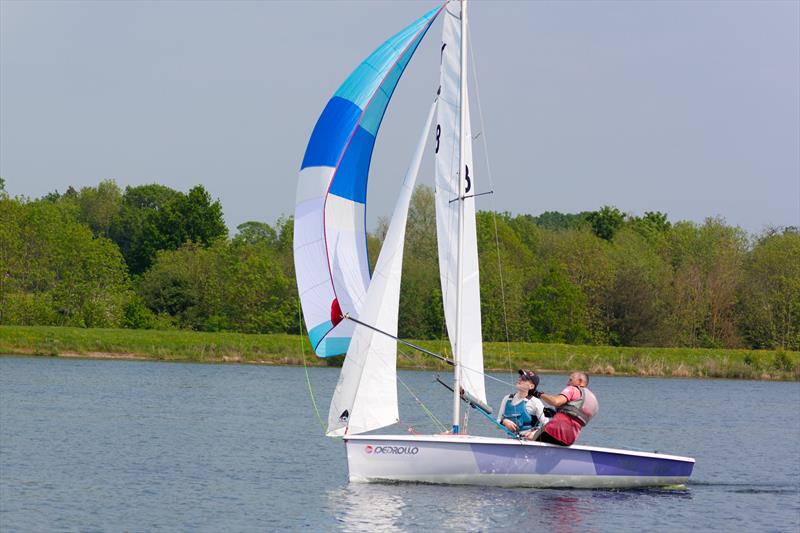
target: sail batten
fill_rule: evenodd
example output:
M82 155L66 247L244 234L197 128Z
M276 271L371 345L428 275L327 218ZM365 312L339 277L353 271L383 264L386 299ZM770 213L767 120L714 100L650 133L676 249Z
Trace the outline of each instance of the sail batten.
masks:
M294 241L296 275L305 323L315 352L318 356L327 357L346 353L353 330L353 323L341 322L341 312L359 316L370 281L365 222L368 173L377 132L394 90L404 70L431 24L443 7L433 9L378 47L343 83L325 107L312 132L301 166L296 199Z

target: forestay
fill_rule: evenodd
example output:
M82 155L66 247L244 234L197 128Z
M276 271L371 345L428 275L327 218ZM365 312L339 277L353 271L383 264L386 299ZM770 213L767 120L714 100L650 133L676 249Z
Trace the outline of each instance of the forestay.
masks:
M458 3L445 9L441 50L441 73L439 101L434 141L435 158L436 212L438 247L441 283L446 323L452 347L461 365L461 385L468 393L486 403L484 380L480 306L479 275L474 197L476 186L472 160L471 131L469 119L468 98L463 102L466 107L464 139L464 169L459 173L459 139L461 66L460 68L461 34ZM456 306L458 278L459 176L464 180L463 240L461 288L462 308L461 329L456 325ZM460 346L460 353L456 353L456 346Z
M309 141L301 167L296 199L294 235L294 255L297 283L305 321L311 343L317 355L327 357L346 353L353 333L353 322L341 320L343 314L360 315L370 281L365 223L367 180L374 142L387 106L399 79L425 33L443 7L438 6L386 41L352 72L328 103L317 122Z

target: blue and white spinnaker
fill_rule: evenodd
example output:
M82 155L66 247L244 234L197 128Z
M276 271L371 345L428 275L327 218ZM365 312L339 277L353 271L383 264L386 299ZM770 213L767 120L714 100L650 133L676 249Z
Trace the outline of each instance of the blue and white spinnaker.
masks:
M318 120L309 141L301 167L296 199L294 234L294 256L299 295L310 340L316 354L323 357L346 354L353 333L354 323L341 318L345 313L358 318L370 282L365 223L367 180L374 143L383 116L400 77L426 32L443 7L439 5L382 44L352 72L330 100Z

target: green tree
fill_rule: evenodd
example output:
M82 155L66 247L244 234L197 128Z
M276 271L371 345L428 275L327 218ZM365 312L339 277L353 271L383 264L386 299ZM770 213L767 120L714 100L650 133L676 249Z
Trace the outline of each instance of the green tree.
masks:
M206 246L208 246L218 239L226 237L228 232L223 219L223 212L219 200L212 201L211 196L201 184L190 189L187 195L168 205L165 211L166 215L161 221L173 227L175 223L180 230L175 231L176 238L167 238L167 242L179 246L188 241L199 242ZM162 225L162 232L167 235L167 228Z
M121 207L117 215L112 221L109 231L109 236L119 247L129 269L132 274L140 274L148 268L160 245L155 221L159 212L169 204L180 198L181 193L163 185L152 184L133 187L127 187L123 195Z
M203 248L196 243L188 243L177 250L161 250L157 252L154 264L141 277L136 285L136 290L146 304L155 314L172 316L180 328L204 330L209 329L209 323L215 309L221 307L219 302L221 291L221 285L216 271Z
M123 306L123 315L122 327L130 329L154 329L158 324L156 317L147 307L141 297L136 295Z
M782 234L773 234L764 236L758 241L746 263L743 288L740 294L739 313L741 327L750 345L755 348L777 348L793 350L800 350L800 259L800 233L790 228Z
M85 187L80 190L77 197L79 208L79 221L88 225L95 236L109 237L112 223L119 213L122 206L122 194L116 183L112 180L104 180L96 187Z
M643 217L634 216L629 219L628 224L636 231L652 243L661 247L665 246L666 242L667 236L672 228L672 224L669 221L666 213L656 212L646 212Z
M217 239L227 236L227 230L222 217L222 209L219 201L212 201L207 191L201 186L194 187L185 195L162 186L150 185L126 190L123 200L123 208L117 221L112 225L111 236L120 247L132 274L140 274L150 267L158 250L175 250L187 241L196 242L208 246Z
M571 282L560 266L552 265L543 280L541 285L532 292L529 299L529 312L533 339L542 342L564 342L572 344L579 344L584 342L589 338L589 333L584 325L586 321L587 307L586 297L580 289Z
M180 327L205 331L233 330L251 333L272 333L290 330L296 319L296 296L294 286L284 274L273 253L264 244L232 243L220 240L208 248L189 242L177 250L160 251L154 264L140 279L136 289L153 313L172 315Z
M531 283L532 272L539 272L533 255L514 229L511 217L507 214L497 214L490 212L479 212L476 219L480 273L480 288L483 337L488 341L523 340L529 336L529 327L526 292ZM529 228L536 232L536 227L531 224ZM529 236L529 240L535 240L536 236Z
M528 215L520 215L524 217L528 217L539 227L544 229L555 230L576 229L584 223L589 213L585 212L574 214L566 214L555 211L547 211L535 217Z
M592 212L586 215L586 218L596 236L611 242L616 232L624 225L625 217L617 208L609 206L604 206L601 210Z
M675 272L672 290L672 304L670 313L677 343L682 345L708 347L737 346L742 344L737 331L736 305L737 295L742 277L742 266L746 252L746 237L741 230L726 225L722 219L709 218L701 226L688 222L680 222L673 227L669 234L669 255Z
M614 280L607 295L607 306L611 320L610 343L633 346L640 345L662 345L669 344L668 316L670 288L672 272L669 264L658 251L651 246L645 238L630 228L623 228L618 233L610 249L610 256L614 266Z
M414 192L409 207L406 235L406 246L413 250L413 255L419 259L437 261L436 217L434 192L429 186L419 185Z
M444 333L443 317L438 320L433 319L442 308L439 286L438 263L436 247L436 233L435 200L433 190L426 186L418 186L413 193L409 209L406 233L402 283L399 312L399 333L402 338L441 338Z
M22 291L23 277L26 270L24 252L25 246L21 229L23 207L19 201L11 199L6 195L0 194L0 324L9 323L7 316L8 312L8 299L10 295Z
M512 217L508 214L503 214L503 216L509 226L514 232L518 239L526 248L531 253L536 254L540 244L541 236L542 232L536 222L534 217L527 215L519 215Z
M610 253L611 245L606 241L599 238L585 226L579 229L556 231L542 231L541 242L538 261L542 264L559 263L571 282L582 291L586 299L586 321L584 325L593 343L604 344L609 343L613 321L609 301L609 295L615 283L615 266Z
M289 280L295 280L295 271L293 246L294 218L281 216L275 223L274 227L277 235L274 249L276 260L280 266L282 271ZM295 283L291 283L291 287L293 301L298 302L298 298ZM299 333L299 330L295 331L297 324L291 321L290 331Z
M192 188L187 195L181 195L167 204L153 216L153 224L144 226L148 232L148 237L154 241L160 250L175 250L187 241L196 242L208 246L217 239L227 235L227 229L223 220L222 209L219 201L212 202L210 195L203 186L199 185Z
M94 238L89 228L77 221L77 207L74 202L27 201L5 199L0 234L0 268L6 272L2 286L3 311L0 317L3 323L80 326L85 327L115 327L121 324L124 304L132 297L129 277L118 249L112 242L104 238Z
M221 262L224 266L224 314L232 328L238 331L253 333L275 333L295 330L298 321L296 305L297 300L295 283L284 274L274 253L263 246L234 245L225 247L219 244L213 249L225 252Z
M253 221L248 221L236 227L238 232L234 238L234 242L248 244L264 244L272 248L276 247L277 239L277 232L268 223Z
M369 262L370 272L374 272L378 257L388 230L390 220L386 217L379 217L377 226L375 230L367 233L367 247Z

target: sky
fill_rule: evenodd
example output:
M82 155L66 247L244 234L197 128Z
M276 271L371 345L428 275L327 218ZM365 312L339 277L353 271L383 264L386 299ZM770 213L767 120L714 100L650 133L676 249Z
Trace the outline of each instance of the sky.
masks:
M800 1L607 1L513 2L476 0L469 3L470 36L474 59L470 76L476 191L495 191L478 199L478 208L537 215L545 211L572 213L613 205L628 213L667 212L671 221L720 217L755 234L770 226L800 226ZM34 197L113 179L122 187L156 182L184 191L200 183L221 202L229 229L249 220L270 222L293 213L298 171L310 133L322 109L343 80L379 44L438 3L431 1L241 1L95 1L29 2L0 0L0 173L10 194ZM399 84L383 122L372 161L368 198L368 226L390 213L437 84L441 22L434 24ZM433 185L433 157L426 156L419 182Z

